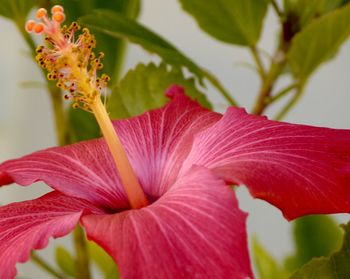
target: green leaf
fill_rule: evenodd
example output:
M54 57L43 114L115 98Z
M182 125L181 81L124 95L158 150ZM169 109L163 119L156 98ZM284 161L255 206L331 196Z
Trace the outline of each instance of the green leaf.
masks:
M319 279L345 279L350 278L350 222L344 227L345 231L345 234L342 247L339 251L332 254L331 256L314 259L304 266L299 270L292 274L291 279L308 279L312 278Z
M289 271L294 271L315 257L328 256L333 252L340 247L343 235L341 230L336 223L331 217L324 215L315 215L299 218L293 222L294 240L296 247L296 254L286 259L286 265Z
M87 15L91 15L94 9L107 9L111 11L117 12L126 17L131 19L135 19L138 17L140 10L140 0L112 0L108 1L92 0L81 1L63 0L53 0L50 5L59 4L64 6L67 19L67 22L77 21L81 17ZM94 32L97 43L96 52L104 52L106 57L103 62L104 66L104 72L108 74L111 78L111 83L117 83L119 79L122 66L124 60L124 56L126 45L124 40L119 38L115 38L108 36L102 32Z
M70 253L67 249L61 246L58 246L55 251L55 258L57 263L59 267L64 273L73 277L75 277L76 274L75 267L74 259Z
M17 25L22 27L23 28L24 28L24 24L28 13L32 9L35 4L35 0L0 0L0 15L15 21Z
M146 50L158 55L167 63L179 67L184 66L201 79L203 76L202 70L188 58L167 41L144 26L131 19L127 18L121 14L106 10L96 10L94 14L85 16L80 19L81 24L85 25L94 30L107 34L112 37L119 38L124 38L132 42L141 46Z
M69 141L74 142L92 139L95 138L100 137L100 130L96 120L93 114L79 109L69 108L68 114L70 134L71 138Z
M90 257L92 260L97 266L104 274L106 279L112 279L119 278L119 273L118 273L116 265L112 258L98 245L95 243L89 240L88 245Z
M207 1L203 2L202 0L180 0L183 9L192 15L203 30L215 38L224 42L246 46L252 46L256 44L260 36L264 18L266 13L269 1L267 0L225 0Z
M337 52L340 47L350 35L350 3L342 8L329 13L326 15L312 22L296 35L292 42L291 48L287 55L287 58L292 69L293 74L302 80L306 80L317 67Z
M282 268L278 262L270 255L260 243L257 238L253 237L253 257L257 271L258 274L260 279L283 279L288 278L288 272Z
M285 12L288 14L293 15L298 24L300 29L308 24L313 20L326 14L329 12L334 10L342 6L342 0L285 0L284 2L285 8Z
M170 85L177 84L182 86L186 89L186 94L196 100L202 105L210 109L211 106L204 94L197 90L195 86L195 81L193 78L185 79L181 70L173 67L171 69L164 64L157 66L152 63L147 65L139 64L134 70L130 70L128 73L120 83L118 87L114 89L109 100L109 110L112 118L125 118L141 114L148 110L161 107L168 101L165 95L165 91Z

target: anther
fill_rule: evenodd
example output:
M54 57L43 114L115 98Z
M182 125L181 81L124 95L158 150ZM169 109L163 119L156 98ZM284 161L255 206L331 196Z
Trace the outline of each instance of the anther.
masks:
M108 75L104 74L103 73L102 78L105 82L109 82L110 81L110 77Z
M70 28L74 31L76 31L80 29L80 27L77 22L72 22Z
M67 94L65 94L64 97L65 100L69 100L70 98L71 97Z
M38 9L36 13L36 17L37 19L41 19L45 17L46 15L47 17L47 10L45 8L41 8L39 9Z
M36 52L38 53L42 53L44 48L44 46L39 46L36 48ZM42 59L41 57L40 59Z

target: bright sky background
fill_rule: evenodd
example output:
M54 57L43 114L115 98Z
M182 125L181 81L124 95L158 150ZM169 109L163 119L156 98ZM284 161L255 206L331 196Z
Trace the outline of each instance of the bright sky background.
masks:
M40 89L42 80L37 67L28 56L27 48L12 23L0 17L0 97L0 161L16 157L44 148L55 145L55 141L50 104L44 90ZM250 108L259 86L259 79L252 70L242 65L241 62L252 62L249 52L245 49L223 44L217 41L200 31L195 22L190 16L181 11L180 5L174 0L144 0L141 22L173 43L181 50L199 64L216 74L222 82L237 98L241 104ZM320 68L310 81L304 97L286 120L290 122L332 127L350 129L350 78L349 74L350 62L350 43L348 42L342 49L336 59ZM262 242L275 256L282 257L292 249L289 232L290 226L282 217L279 211L263 202L252 200L246 190L240 189L238 193L242 208L250 213L248 224L250 234L256 233ZM45 187L39 184L33 187L23 188L14 186L0 190L0 204L36 197L45 192ZM265 23L264 32L260 47L271 52L273 48L276 36L276 19L271 12ZM131 67L141 61L150 61L150 57L138 47L132 46L128 54L126 68ZM25 278L47 278L30 264L20 265L20 274ZM211 92L210 98L220 111L224 110L225 103L216 92ZM40 82L36 88L24 89L21 84L30 81ZM53 250L48 248L42 255L51 257ZM58 242L69 244L69 239ZM349 219L343 216L342 221Z

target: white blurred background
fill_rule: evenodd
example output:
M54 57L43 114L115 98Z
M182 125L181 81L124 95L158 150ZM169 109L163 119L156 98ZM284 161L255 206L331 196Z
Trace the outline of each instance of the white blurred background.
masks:
M42 82L41 74L29 55L29 51L13 24L1 17L0 19L0 162L26 154L37 150L55 145L55 137L49 99L44 89L36 88L23 88L22 83L29 81ZM184 13L176 0L143 0L143 7L140 19L141 22L167 39L200 65L212 71L234 95L242 105L251 108L259 86L259 79L251 69L241 66L240 62L253 62L247 49L222 44L200 31L192 17ZM335 60L322 66L313 77L306 89L306 93L298 105L285 119L289 122L350 129L350 74L350 43L348 42L342 48ZM280 258L292 251L290 227L278 210L261 201L251 199L247 191L242 187L238 192L242 209L249 212L248 227L250 235L256 234L266 248L275 256ZM42 183L24 188L16 186L6 187L0 190L0 204L38 197L48 189ZM271 10L266 20L260 47L272 53L276 36L277 20ZM158 60L154 57L151 57L140 48L132 45L129 49L125 71L141 61ZM48 278L46 274L39 271L34 264L18 264L20 278ZM50 247L40 254L50 259L53 254L52 244L62 243L69 246L71 241L67 238L50 242ZM213 91L209 98L221 112L225 107L225 103L221 97ZM336 218L346 221L350 217L343 215Z

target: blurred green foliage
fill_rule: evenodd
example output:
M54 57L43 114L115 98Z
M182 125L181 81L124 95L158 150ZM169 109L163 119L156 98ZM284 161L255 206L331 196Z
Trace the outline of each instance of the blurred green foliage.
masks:
M208 1L204 4L202 0L180 0L182 6L184 10L194 17L201 29L215 38L223 42L245 46L251 46L256 44L259 39L269 1L267 0L244 0Z
M312 278L323 279L345 279L350 278L350 221L344 228L345 234L342 246L339 251L334 253L328 257L315 258L305 265L299 270L294 273L289 279L308 279ZM331 235L328 237L332 237Z
M175 84L183 86L187 95L198 101L204 107L210 108L211 106L204 94L196 89L195 82L193 78L186 79L180 69L162 64L158 66L152 63L148 64L149 65L140 64L134 69L128 72L128 73L113 91L109 99L108 106L112 118L125 118L141 114L151 109L159 108L170 100L165 96L166 89L171 85Z

